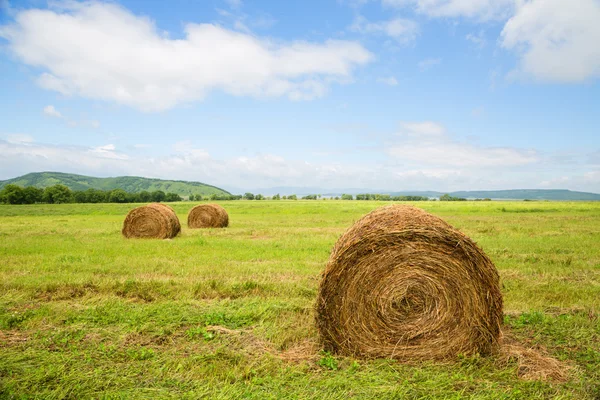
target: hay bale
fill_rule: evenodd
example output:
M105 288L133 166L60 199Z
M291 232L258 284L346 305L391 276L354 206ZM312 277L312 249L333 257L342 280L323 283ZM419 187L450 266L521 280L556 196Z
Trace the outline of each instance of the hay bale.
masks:
M188 216L188 228L221 228L229 226L229 218L225 209L217 204L202 204L191 209Z
M175 237L181 230L181 226L178 218L174 210L169 206L159 203L153 203L148 205L136 208L130 211L125 219L122 230L122 234L127 238L152 238L165 239Z
M472 240L437 217L417 208L401 205L393 205L378 209L363 217L342 235L333 249L321 281L317 304L317 326L325 349L338 354L368 358L391 358L410 361L451 359L460 354L489 354L497 351L503 314L498 272L492 262Z

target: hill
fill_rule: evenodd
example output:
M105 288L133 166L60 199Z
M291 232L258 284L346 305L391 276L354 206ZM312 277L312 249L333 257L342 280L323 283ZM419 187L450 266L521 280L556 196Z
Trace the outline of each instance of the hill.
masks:
M41 172L39 173L31 173L15 178L3 181L0 181L0 189L8 184L15 184L23 187L32 186L43 188L59 184L65 185L72 190L86 190L91 188L105 190L110 190L119 188L132 193L136 193L142 191L148 191L150 192L160 190L166 192L178 193L181 196L187 196L193 194L200 194L204 196L214 194L230 194L229 192L217 187L198 182L193 182L174 180L166 180L127 176L106 178L100 178L73 174L54 172Z

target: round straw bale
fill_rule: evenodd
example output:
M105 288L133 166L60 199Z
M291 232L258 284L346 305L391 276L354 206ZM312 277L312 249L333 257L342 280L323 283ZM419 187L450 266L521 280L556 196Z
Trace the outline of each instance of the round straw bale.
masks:
M136 208L130 211L125 219L122 230L122 234L127 238L152 238L165 239L175 237L181 230L181 226L178 218L172 207L159 203L153 203L148 205Z
M225 209L217 204L201 204L203 205L198 205L191 209L188 216L188 228L221 228L229 226L229 218Z
M499 287L499 276L493 263L472 240L442 220L420 209L403 205L392 205L375 210L358 221L343 234L334 247L321 281L317 303L317 326L325 349L338 354L367 358L391 358L409 361L452 359L458 355L489 354L497 352L503 313L503 302Z

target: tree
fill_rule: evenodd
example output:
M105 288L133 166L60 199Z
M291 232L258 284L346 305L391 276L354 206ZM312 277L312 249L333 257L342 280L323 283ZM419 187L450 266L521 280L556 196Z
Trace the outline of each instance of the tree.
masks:
M272 199L273 200L280 200L281 198L282 197L278 194L277 194L273 196Z
M297 197L294 193L293 195L289 195L288 198L288 200L297 200Z
M138 193L137 198L139 201L140 202L150 202L152 198L151 193L150 193L147 191L142 191Z
M111 203L126 203L127 201L128 193L126 192L122 189L115 189L109 192L108 201Z
M163 191L159 190L158 190L151 193L151 200L154 202L161 202L165 200L166 196L166 195Z
M258 194L255 196L255 200L263 200L265 199L263 195L262 194Z
M439 197L439 200L442 201L452 201L452 196L448 195L450 194L447 194L447 193Z
M449 195L449 194L445 194L441 196L440 196L439 200L442 201L466 201L466 199L464 198L454 197Z
M107 202L108 193L104 191L90 188L91 189L88 189L84 192L86 196L86 201L84 202L91 203L102 203Z
M341 199L344 200L353 200L353 196L350 194L342 194ZM336 198L337 200L337 197Z
M182 199L177 193L173 193L169 192L171 193L167 193L165 199L166 202L172 202L181 201Z
M43 201L50 204L56 204L67 203L71 201L72 194L70 189L63 185L57 184L57 185L46 187L43 194Z
M7 184L1 192L0 196L3 200L2 201L9 204L24 204L25 197L23 188L17 185L13 184Z
M37 203L42 202L43 193L43 189L38 188L33 186L29 186L24 188L23 192L24 198L24 203L27 204L33 204Z
M243 199L250 200L254 200L254 194L253 194L249 192L245 193L243 197L245 198Z
M288 198L285 194L282 198L284 200L286 200Z
M86 203L87 201L87 197L85 192L83 191L73 191L72 194L72 198L73 202L78 203Z

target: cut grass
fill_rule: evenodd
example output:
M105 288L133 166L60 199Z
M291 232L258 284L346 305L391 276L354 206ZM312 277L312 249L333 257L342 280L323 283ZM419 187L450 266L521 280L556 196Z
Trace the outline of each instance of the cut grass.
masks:
M184 226L182 234L173 240L125 240L120 234L123 218L135 204L0 206L0 398L246 398L250 399L445 398L558 398L589 399L600 398L600 203L518 202L419 203L415 204L447 220L479 243L496 264L502 277L506 330L524 346L541 349L570 368L567 381L522 379L518 360L503 362L494 358L461 358L454 363L407 365L388 360L365 361L339 357L318 351L313 310L320 274L339 235L359 217L385 203L348 201L242 201L221 203L229 213L231 224L227 229L191 230ZM183 222L192 203L175 203L174 208Z

